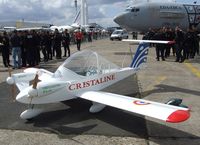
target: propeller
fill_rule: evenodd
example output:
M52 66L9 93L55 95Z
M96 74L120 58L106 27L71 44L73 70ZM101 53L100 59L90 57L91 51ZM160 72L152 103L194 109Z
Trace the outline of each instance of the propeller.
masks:
M28 93L30 97L30 101L29 106L31 105L33 97L37 96L37 86L38 82L39 82L41 81L37 78L39 77L38 73L36 73L35 78L33 80L33 85L31 89L30 89Z
M40 76L36 73L36 75L33 81L33 87L31 88L36 89L37 88L37 84L39 81L38 77Z
M7 83L11 85L11 96L14 103L15 101L16 97L15 99L16 94L16 90L15 83L14 79L12 77L11 70L9 66L8 69L9 77L7 79Z

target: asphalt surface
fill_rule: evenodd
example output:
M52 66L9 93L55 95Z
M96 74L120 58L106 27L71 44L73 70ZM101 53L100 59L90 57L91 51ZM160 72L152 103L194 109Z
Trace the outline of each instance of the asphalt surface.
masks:
M142 70L136 75L130 77L104 90L105 91L122 94L134 97L142 98L164 103L171 98L183 98L183 103L191 108L191 118L185 122L178 124L172 124L163 122L147 117L140 116L107 106L102 112L95 114L91 114L88 110L91 105L91 102L80 99L72 100L56 104L51 104L40 106L48 111L41 114L30 121L22 120L19 116L21 112L28 108L26 105L11 101L10 92L10 86L5 83L5 80L7 76L7 69L3 67L1 58L0 61L0 108L1 112L0 119L0 135L5 135L0 138L0 144L31 144L34 142L27 142L34 139L36 144L146 144L162 144L166 145L175 144L187 144L196 145L200 144L200 89L200 58L198 55L194 60L190 60L186 63L179 64L174 62L174 57L172 56L165 61L156 62L155 57L155 52L153 47L150 51L148 64L146 68ZM111 41L107 40L100 40L90 43L83 44L81 49L90 49L96 51L111 61L119 65L128 66L130 63L131 54L127 43L116 41ZM64 60L54 60L45 64L42 63L40 67L44 68L53 72L62 62ZM71 46L72 52L76 51L75 46ZM14 70L14 74L23 70ZM23 140L25 135L29 139ZM12 138L8 139L11 134ZM57 136L50 137L55 134ZM41 135L41 139L37 137ZM70 139L66 143L66 139ZM137 46L130 46L135 48Z

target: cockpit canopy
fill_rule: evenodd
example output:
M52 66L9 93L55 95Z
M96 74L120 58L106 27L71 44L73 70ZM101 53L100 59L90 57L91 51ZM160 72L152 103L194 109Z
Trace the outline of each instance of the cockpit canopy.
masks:
M115 70L120 69L120 67L107 60L95 52L88 50L85 50L78 52L74 54L65 61L62 65L63 67L76 73L83 76L89 76L97 74L102 74L114 71Z

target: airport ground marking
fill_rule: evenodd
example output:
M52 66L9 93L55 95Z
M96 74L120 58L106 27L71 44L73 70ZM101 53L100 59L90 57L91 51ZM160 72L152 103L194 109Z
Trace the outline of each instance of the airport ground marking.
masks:
M193 74L199 78L200 78L200 70L192 65L191 63L184 63L184 64L188 69L189 67L189 69Z

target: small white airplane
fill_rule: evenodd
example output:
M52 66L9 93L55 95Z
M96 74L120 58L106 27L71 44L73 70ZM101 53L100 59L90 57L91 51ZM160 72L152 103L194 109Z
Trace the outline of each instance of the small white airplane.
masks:
M107 87L136 73L147 60L148 49L151 42L167 44L172 42L166 41L156 41L134 40L123 40L130 42L139 42L139 45L137 49L131 64L130 67L121 68L102 57L95 52L87 50L80 51L75 53L71 56L53 73L43 69L31 68L25 69L23 73L19 73L10 75L7 79L7 83L11 85L16 85L20 91L16 98L17 102L28 104L30 108L21 113L20 117L23 119L30 119L38 115L44 111L33 105L41 104L54 103L68 100L73 99L80 98L92 101L92 105L89 110L92 114L103 110L106 105L111 106L116 108L151 117L159 119L167 122L176 123L181 122L187 120L190 116L190 110L181 106L180 102L176 106L165 104L145 100L106 92L102 92L101 90ZM33 79L33 84L29 86L29 82Z
M72 32L80 27L80 25L76 23L71 24L73 25L69 25L57 26L52 26L49 28L53 31L55 31L55 29L58 29L59 32L64 32L66 28L67 29L68 29L69 32Z

